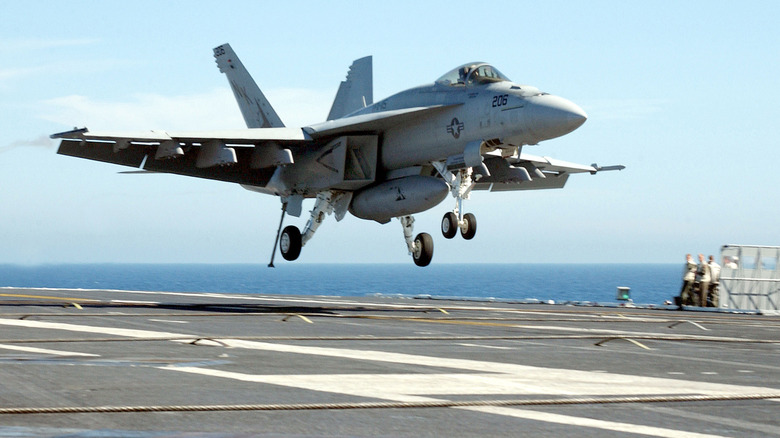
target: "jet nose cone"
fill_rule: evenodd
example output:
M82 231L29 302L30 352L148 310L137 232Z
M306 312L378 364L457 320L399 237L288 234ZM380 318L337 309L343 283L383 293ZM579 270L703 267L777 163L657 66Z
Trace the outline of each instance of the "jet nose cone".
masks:
M549 95L545 95L537 97L530 115L530 130L541 140L551 139L562 136L571 132L578 128L587 120L587 116L583 109L569 100L557 96Z

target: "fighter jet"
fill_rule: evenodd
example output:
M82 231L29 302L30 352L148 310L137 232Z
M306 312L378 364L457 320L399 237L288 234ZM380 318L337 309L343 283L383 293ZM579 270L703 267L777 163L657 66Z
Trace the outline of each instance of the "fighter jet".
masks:
M586 114L577 104L527 85L512 82L494 66L483 62L470 62L455 68L431 83L403 91L373 103L372 57L357 59L340 85L326 121L303 127L286 127L228 43L213 49L218 68L227 77L248 129L211 131L152 131L132 132L92 131L85 128L51 135L60 141L59 154L135 167L147 172L164 172L236 183L249 190L281 197L282 212L269 266L273 267L277 245L284 259L294 261L328 214L341 221L348 212L357 217L386 224L396 217L402 226L408 252L417 266L427 266L433 258L433 238L427 233L414 234L414 214L431 209L451 194L455 200L453 209L442 217L441 232L449 240L459 232L465 240L474 238L478 226L474 213L464 213L463 204L474 190L503 191L563 188L570 174L620 170L624 166L581 165L523 153L523 147L572 133L587 120ZM304 230L291 225L282 229L286 214L301 217L303 199L316 198Z

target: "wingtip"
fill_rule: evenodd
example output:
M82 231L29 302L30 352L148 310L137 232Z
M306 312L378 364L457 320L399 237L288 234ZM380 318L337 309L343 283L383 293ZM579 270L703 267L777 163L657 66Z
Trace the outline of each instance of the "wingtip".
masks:
M627 167L623 165L600 166L598 164L594 163L591 165L595 170L595 172L591 172L593 175L597 172L606 171L615 171L613 170L621 171L623 170Z
M73 138L85 133L89 131L86 127L82 128L74 128L74 129L68 131L57 133L50 135L50 139L69 138Z

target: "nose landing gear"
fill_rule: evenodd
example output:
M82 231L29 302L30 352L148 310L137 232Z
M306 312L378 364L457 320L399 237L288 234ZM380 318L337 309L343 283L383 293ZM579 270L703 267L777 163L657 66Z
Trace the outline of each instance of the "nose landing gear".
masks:
M445 238L450 239L454 237L457 231L458 225L458 220L456 214L453 212L447 212L444 216L441 223L441 229L442 233Z
M467 168L454 172L447 170L445 166L440 163L434 163L434 165L450 186L452 196L456 198L456 204L454 209L443 216L441 224L441 230L444 237L450 239L454 237L459 229L463 238L469 240L475 236L477 227L476 217L471 213L462 214L462 205L464 199L468 199L471 191L475 185L471 168Z
M467 240L471 240L475 236L477 228L477 224L475 215L471 213L466 213L463 218L460 224L460 229L462 237Z
M462 219L459 220L457 214L458 208L453 212L448 212L443 216L441 224L441 230L444 237L450 239L454 237L459 229L462 237L467 240L471 239L476 235L477 224L475 215L471 213L464 214Z

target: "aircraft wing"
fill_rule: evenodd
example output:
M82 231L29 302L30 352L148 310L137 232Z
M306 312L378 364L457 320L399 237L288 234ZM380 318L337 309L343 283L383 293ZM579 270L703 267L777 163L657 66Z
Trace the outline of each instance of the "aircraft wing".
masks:
M149 171L180 174L256 186L265 186L272 175L275 166L294 164L291 149L305 148L341 135L368 132L378 133L389 127L445 110L454 105L437 105L379 112L348 117L300 128L275 127L212 131L162 131L158 130L127 132L117 131L90 131L85 128L54 134L50 138L63 140L58 150L59 154L139 168Z
M97 131L93 132L84 128L51 135L55 139L62 139L58 154L129 166L155 172L171 173L264 187L272 176L275 166L292 163L292 154L288 148L304 147L313 141L301 128L273 128L208 131L143 131L131 132Z
M232 145L250 146L258 142L274 140L279 141L308 141L312 139L301 128L258 128L210 131L162 131L158 130L142 131L90 131L85 128L50 135L54 139L61 139L116 142L127 141L133 143L162 142L161 141L175 140L186 143L200 143L212 140L219 140Z
M218 180L254 186L266 186L276 166L294 164L292 150L303 149L324 143L340 135L371 132L378 133L389 127L414 119L418 119L447 109L453 105L437 105L379 112L353 116L300 128L283 127L209 131L162 131L158 130L127 132L117 131L91 131L85 128L50 135L54 139L62 139L58 154L129 166L155 172L171 173Z
M475 190L505 191L551 189L563 188L571 174L582 173L588 173L595 174L601 171L622 170L626 166L619 165L611 166L585 165L563 161L552 158L521 153L518 157L503 158L499 156L489 156L483 161L490 175L480 177L474 189Z

